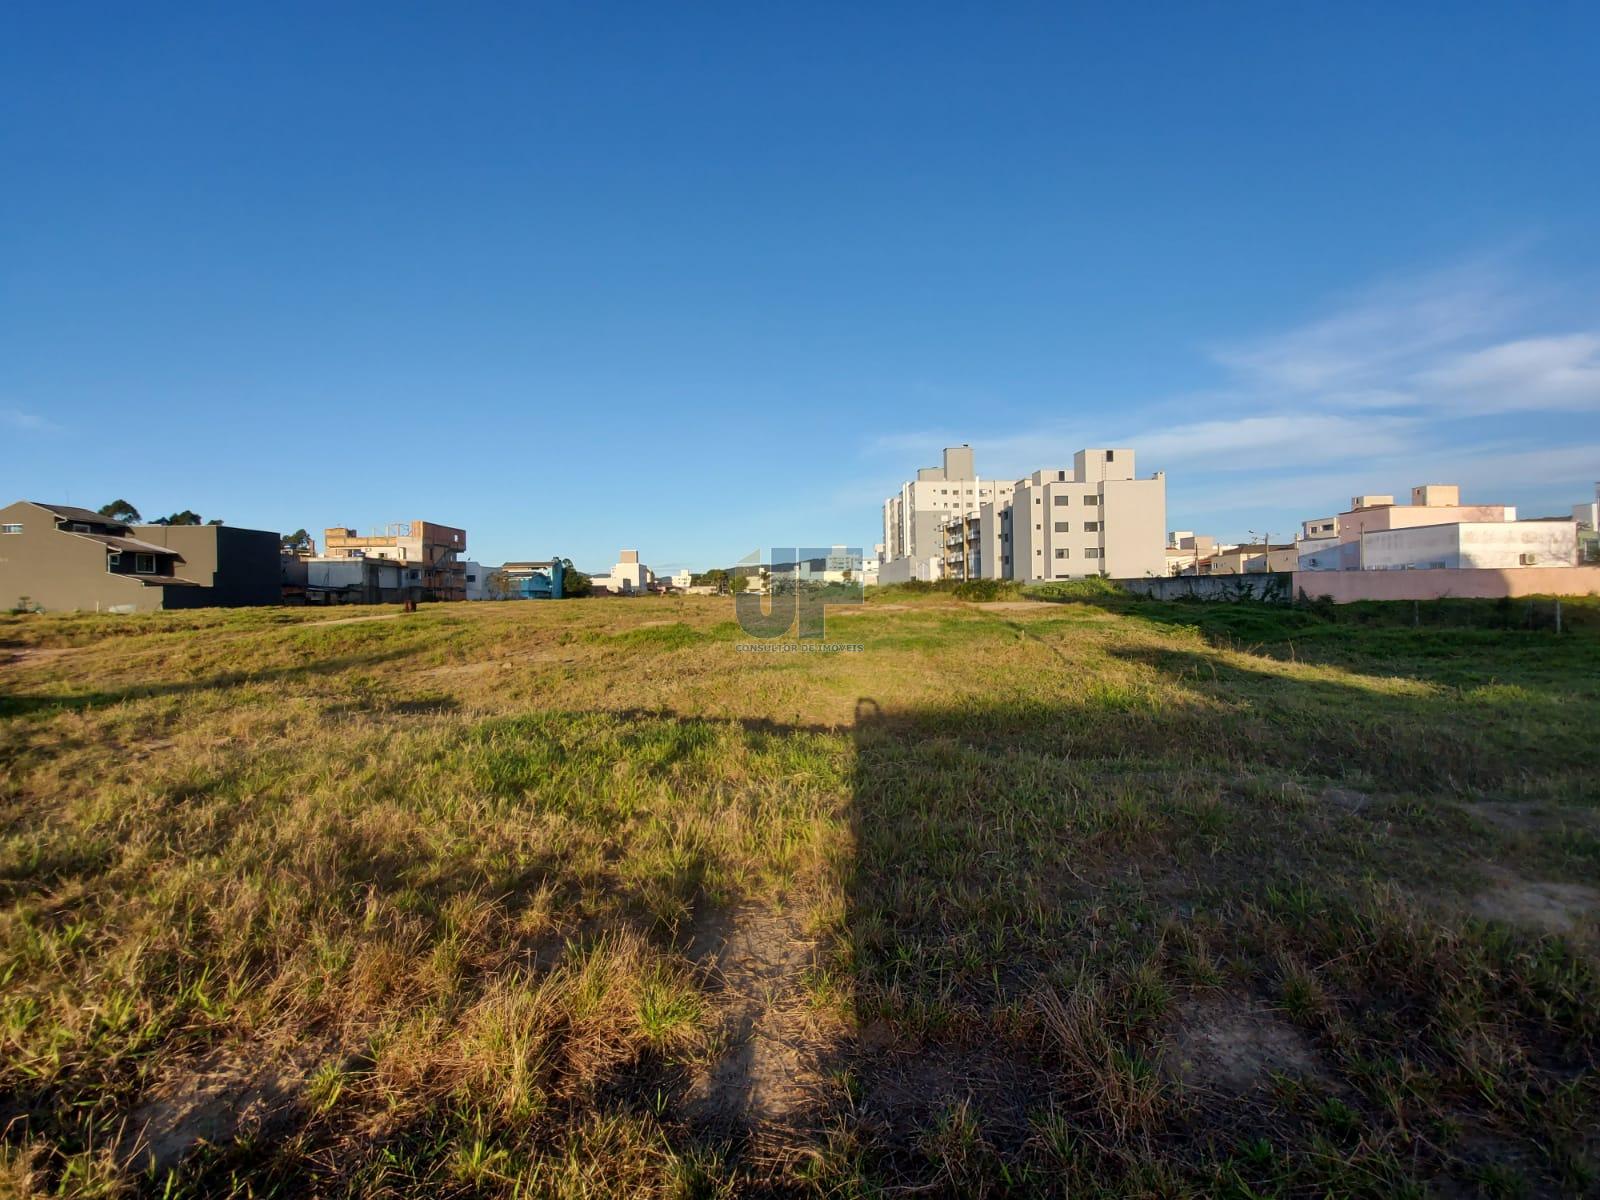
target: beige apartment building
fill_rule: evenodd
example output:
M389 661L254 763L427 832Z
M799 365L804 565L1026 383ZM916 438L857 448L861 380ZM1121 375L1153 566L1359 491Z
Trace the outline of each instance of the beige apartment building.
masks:
M944 469L927 468L885 503L886 552L880 580L985 578L1039 581L1107 575L1118 579L1166 575L1164 475L1137 478L1132 448L1086 449L1075 454L1072 468L1040 470L1017 482L977 482L970 447L946 449ZM911 504L919 496L922 510ZM931 470L937 478L921 478Z
M985 577L1030 581L1072 579L1098 575L1120 578L1161 577L1167 574L1165 546L1165 478L1160 472L1144 479L1136 478L1134 450L1127 448L1079 450L1072 469L1039 470L1017 483L1009 504L982 515L993 524L996 553L983 564Z
M886 499L883 506L884 547L879 572L881 583L947 577L948 536L945 523L955 517L977 517L983 504L1008 502L1014 485L1012 481L982 480L977 475L971 446L945 448L941 466L919 468L916 479L905 482L897 494ZM949 577L961 578L958 558Z

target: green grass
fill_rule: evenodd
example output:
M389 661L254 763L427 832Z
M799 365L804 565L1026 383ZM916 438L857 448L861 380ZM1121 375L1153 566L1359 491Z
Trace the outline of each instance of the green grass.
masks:
M1494 605L1288 607L1149 603L1088 582L1026 589L890 587L828 617L831 639L862 645L855 654L746 655L727 598L441 606L402 616L392 610L187 612L133 618L0 616L0 1193L92 1195L453 1195L1004 1194L1137 1196L1568 1195L1595 1189L1600 1118L1600 840L1592 733L1600 716L1600 622L1573 602L1562 635ZM135 1128L167 1138L159 1170L134 1154Z

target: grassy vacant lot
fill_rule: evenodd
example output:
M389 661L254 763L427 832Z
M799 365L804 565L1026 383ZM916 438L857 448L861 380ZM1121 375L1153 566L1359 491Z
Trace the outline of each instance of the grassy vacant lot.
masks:
M948 596L890 595L828 624L860 654L740 654L729 601L693 599L437 606L414 615L272 611L0 620L0 1194L545 1196L975 1194L1234 1196L1564 1195L1596 1190L1599 1148L1600 630L1580 607L1575 632L1410 625L1410 615L1092 602L970 604ZM1469 606L1431 619L1493 621Z

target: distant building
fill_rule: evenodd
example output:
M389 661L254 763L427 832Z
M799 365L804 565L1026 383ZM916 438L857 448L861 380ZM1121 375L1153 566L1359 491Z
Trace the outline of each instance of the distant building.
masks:
M370 558L356 557L299 556L284 558L284 594L287 601L312 605L365 604L392 604L423 599L421 570L403 561L374 555Z
M280 602L278 533L227 526L134 526L73 506L20 501L0 510L0 604L54 611L99 611L126 613L176 608L273 604Z
M393 523L384 532L360 536L355 529L333 527L325 530L324 558L373 559L396 561L405 566L404 583L418 585L421 599L450 601L467 599L464 562L459 558L466 550L466 534L464 530L423 521Z
M489 599L489 580L491 569L478 562L469 560L461 562L465 599L472 601Z
M565 570L562 559L506 562L494 574L501 577L496 590L501 593L491 598L502 599L560 599L564 597Z
M644 564L640 563L638 550L621 550L619 554L619 560L607 574L596 574L590 577L596 590L621 595L633 595L648 592L655 581L654 574Z
M1300 541L1297 569L1302 572L1343 571L1511 569L1534 567L1566 567L1578 564L1577 522L1564 519L1518 520L1515 507L1499 505L1462 505L1458 485L1427 484L1412 488L1410 504L1397 505L1392 495L1353 496L1349 511L1306 523L1303 532L1321 535Z
M1197 535L1191 531L1171 531L1168 535L1165 555L1168 575L1198 575L1200 563L1208 558L1219 549L1216 538L1206 535Z
M1263 544L1238 545L1220 548L1202 561L1200 574L1223 575L1282 572L1291 572L1297 569L1298 555L1296 544Z
M1595 500L1573 507L1573 516L1576 526L1579 561L1585 564L1600 563L1600 483L1595 483Z
M884 505L885 543L878 577L885 583L913 580L992 578L1034 581L1105 575L1121 578L1165 575L1168 570L1164 552L1165 481L1160 472L1146 479L1135 478L1134 452L1128 448L1086 449L1075 454L1073 468L1042 469L1019 481L978 481L971 447L946 448L942 468L924 468Z
M920 468L915 479L904 483L897 494L886 499L883 506L884 541L881 556L880 578L885 582L904 582L915 579L935 580L945 576L949 550L946 522L955 517L976 519L983 504L1008 501L1014 485L1012 481L982 480L977 478L971 446L945 448L941 466Z
M693 574L686 568L674 573L670 578L671 587L680 591L687 591L693 584Z

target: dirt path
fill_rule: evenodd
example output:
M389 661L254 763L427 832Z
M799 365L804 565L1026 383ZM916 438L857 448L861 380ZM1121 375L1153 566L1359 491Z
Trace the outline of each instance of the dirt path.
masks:
M287 627L293 629L326 627L374 621L392 620L406 614L400 613L389 613L369 616L348 617L325 621L306 622Z
M85 647L44 648L28 647L15 647L0 651L0 665L24 666L49 662L59 658L81 652Z
M809 1011L801 977L811 961L814 945L804 934L795 915L750 905L709 913L696 923L689 952L709 975L722 1008L722 1054L690 1088L689 1107L698 1119L710 1125L748 1130L756 1140L791 1145L824 1093L822 1053L825 1043Z

